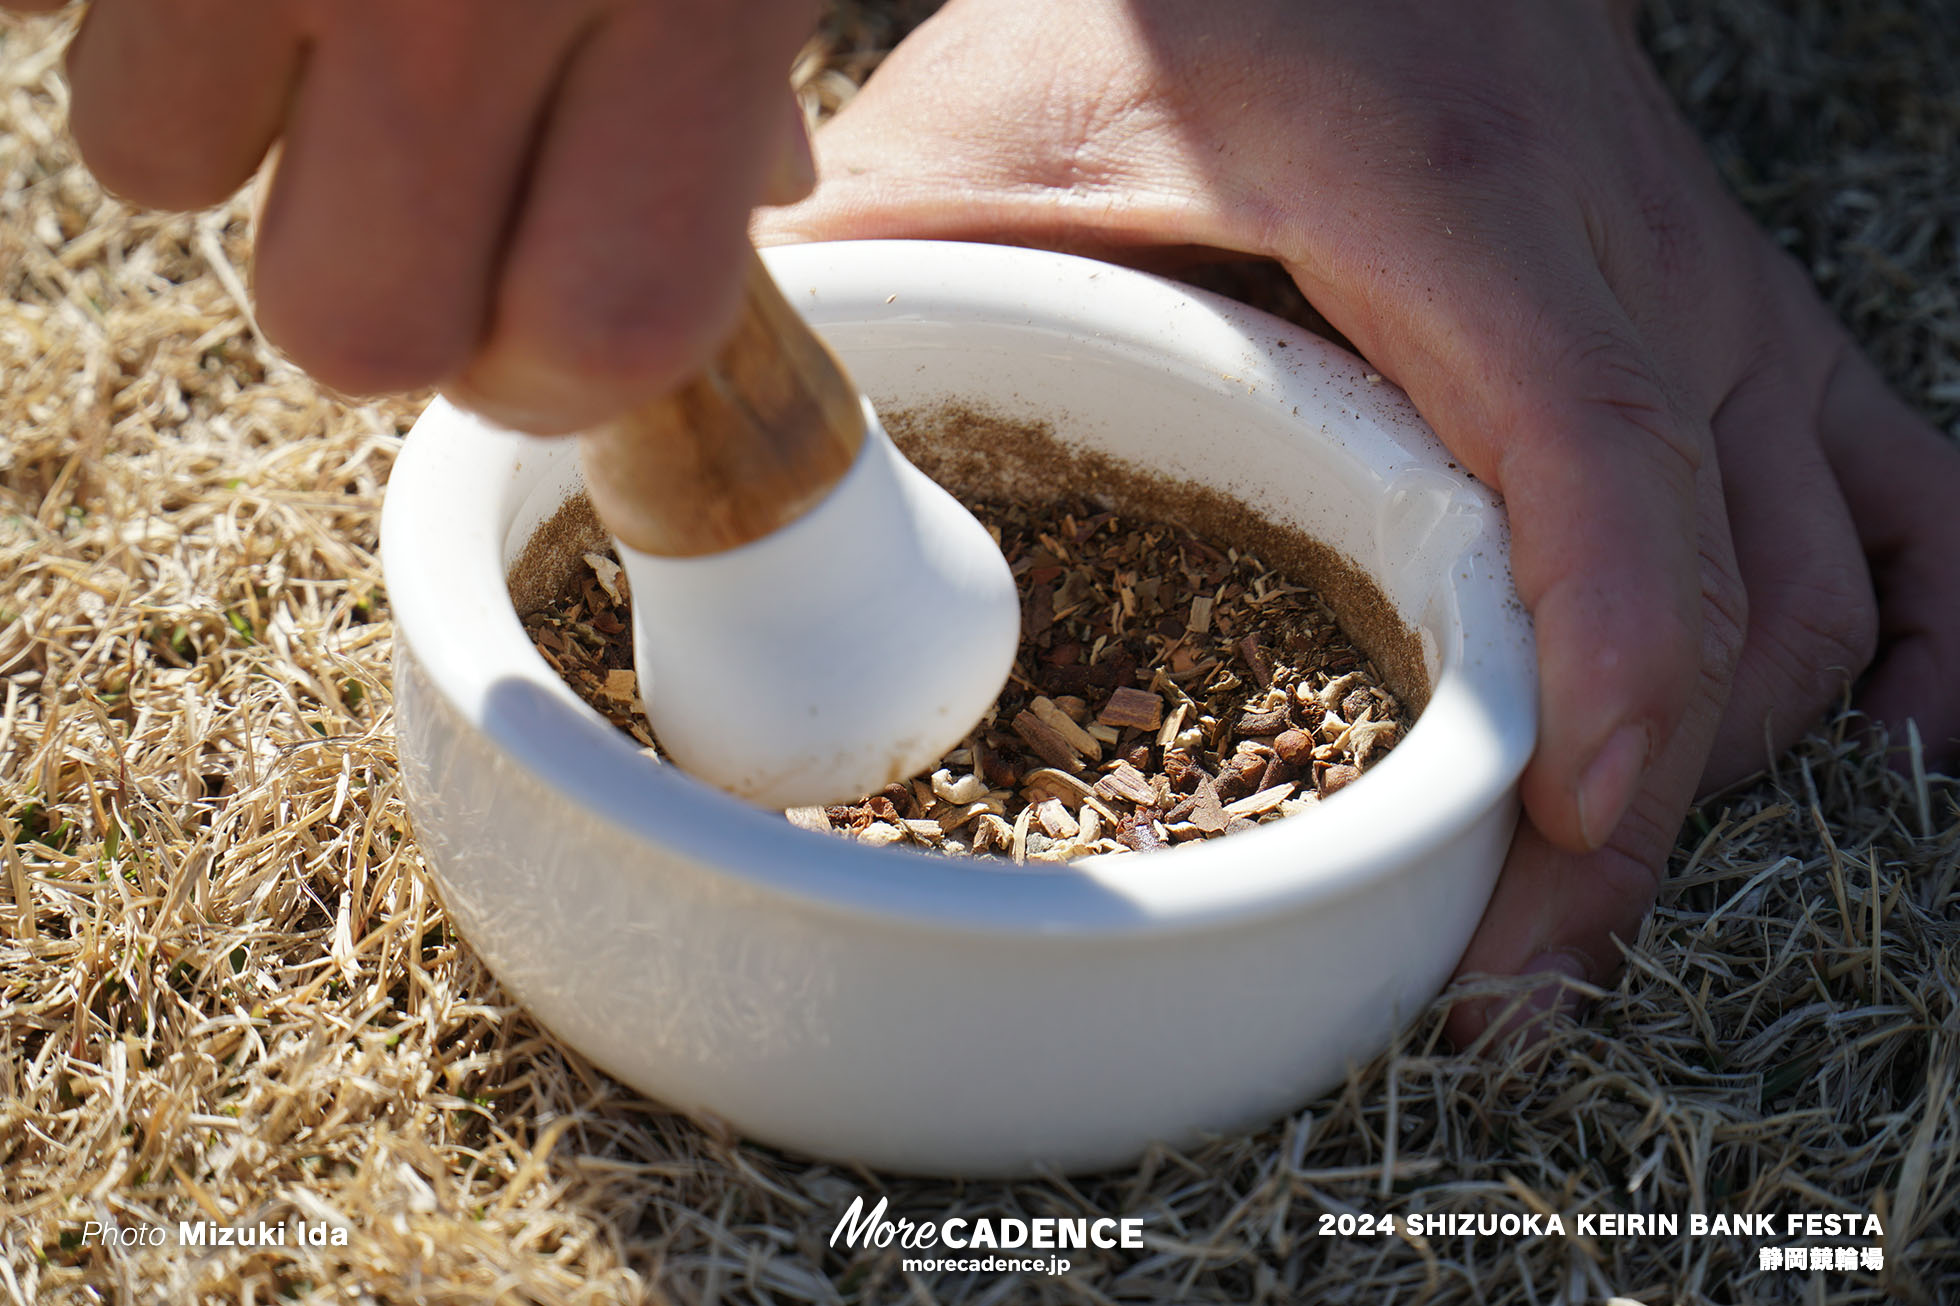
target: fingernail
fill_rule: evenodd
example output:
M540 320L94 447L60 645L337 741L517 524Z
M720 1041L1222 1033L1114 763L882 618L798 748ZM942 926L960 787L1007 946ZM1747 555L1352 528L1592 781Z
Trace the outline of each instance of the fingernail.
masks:
M1528 1012L1535 1014L1557 1011L1576 1016L1586 1004L1586 997L1576 989L1556 981L1555 977L1587 982L1591 971L1583 957L1569 950L1560 949L1545 952L1534 958L1521 969L1520 976L1545 975L1549 980L1533 990L1525 1005Z
M1558 975L1581 981L1586 981L1590 972L1585 959L1575 952L1567 949L1553 949L1538 955L1520 969L1519 975L1536 975L1541 974Z
M1588 847L1596 849L1607 841L1635 796L1651 752L1651 733L1646 726L1629 724L1617 729L1584 769L1575 794L1581 833Z
M1570 950L1558 949L1539 954L1520 970L1521 976L1542 975L1586 982L1590 979L1590 968L1583 957ZM1555 1011L1576 1015L1585 1007L1587 999L1579 990L1556 982L1547 982L1533 991L1526 1004L1527 1009L1535 1013Z

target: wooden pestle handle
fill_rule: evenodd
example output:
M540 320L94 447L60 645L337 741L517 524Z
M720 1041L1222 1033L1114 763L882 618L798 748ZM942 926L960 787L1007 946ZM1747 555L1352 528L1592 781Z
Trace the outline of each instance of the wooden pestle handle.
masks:
M646 553L677 558L722 552L770 534L813 508L852 466L867 433L859 394L834 357L789 305L751 249L741 318L710 366L675 391L580 437L588 494L600 518L622 543Z

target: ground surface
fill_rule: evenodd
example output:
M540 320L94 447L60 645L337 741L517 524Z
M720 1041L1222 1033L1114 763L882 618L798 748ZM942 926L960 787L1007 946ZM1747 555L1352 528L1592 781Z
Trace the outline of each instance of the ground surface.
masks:
M354 407L324 396L266 349L242 312L245 205L188 217L139 216L100 195L62 142L56 24L0 19L0 1301L1560 1301L1960 1301L1960 813L1951 781L1900 782L1834 724L1763 779L1698 811L1623 982L1535 1068L1443 1053L1433 1012L1344 1088L1260 1133L1087 1182L948 1185L859 1176L712 1135L613 1085L534 1026L444 925L403 814L391 743L388 610L373 549L380 492L414 401ZM1836 7L1817 0L1661 0L1646 25L1665 74L1753 211L1795 251L1892 379L1949 432L1960 425L1960 17L1946 0ZM1758 1238L1321 1237L1323 1212L1879 1212L1880 1246L1884 1270L1757 1271ZM1065 1280L902 1275L895 1254L830 1251L828 1230L856 1191L888 1193L900 1213L1140 1215L1148 1247L1089 1259ZM205 1250L82 1245L85 1221L341 1221L348 1249ZM841 9L804 72L812 99L834 104L900 30L891 6Z

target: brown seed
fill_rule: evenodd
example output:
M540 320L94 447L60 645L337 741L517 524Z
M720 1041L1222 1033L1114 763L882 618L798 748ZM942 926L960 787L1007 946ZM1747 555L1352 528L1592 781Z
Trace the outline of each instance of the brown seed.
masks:
M1290 764L1298 764L1304 761L1310 756L1314 746L1314 741L1310 735L1300 729L1288 729L1276 737L1272 745L1281 759Z
M1245 713L1239 720L1235 728L1237 733L1244 736L1264 736L1276 734L1287 729L1289 724L1287 713L1283 707L1269 710Z
M979 763L980 773L991 788L1011 790L1018 783L1020 776L1019 768L1010 759L983 743L977 743L976 757Z
M1228 803L1254 793L1266 768L1266 758L1252 752L1242 750L1225 763L1216 784L1217 794L1221 801Z

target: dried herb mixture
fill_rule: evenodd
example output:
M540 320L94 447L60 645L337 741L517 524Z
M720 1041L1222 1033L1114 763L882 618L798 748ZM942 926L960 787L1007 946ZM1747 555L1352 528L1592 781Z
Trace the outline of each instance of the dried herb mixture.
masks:
M988 718L930 774L848 804L791 810L793 823L875 844L909 842L954 854L984 853L1037 861L1136 851L1224 835L1301 810L1351 782L1392 748L1406 726L1401 705L1313 592L1274 573L1253 556L1215 547L1174 525L1132 521L1082 501L1037 508L1014 504L969 504L1000 541L1023 594L1023 635L1012 677ZM525 625L542 654L573 689L645 748L657 749L638 707L623 572L609 556L591 554L580 590L532 614Z

